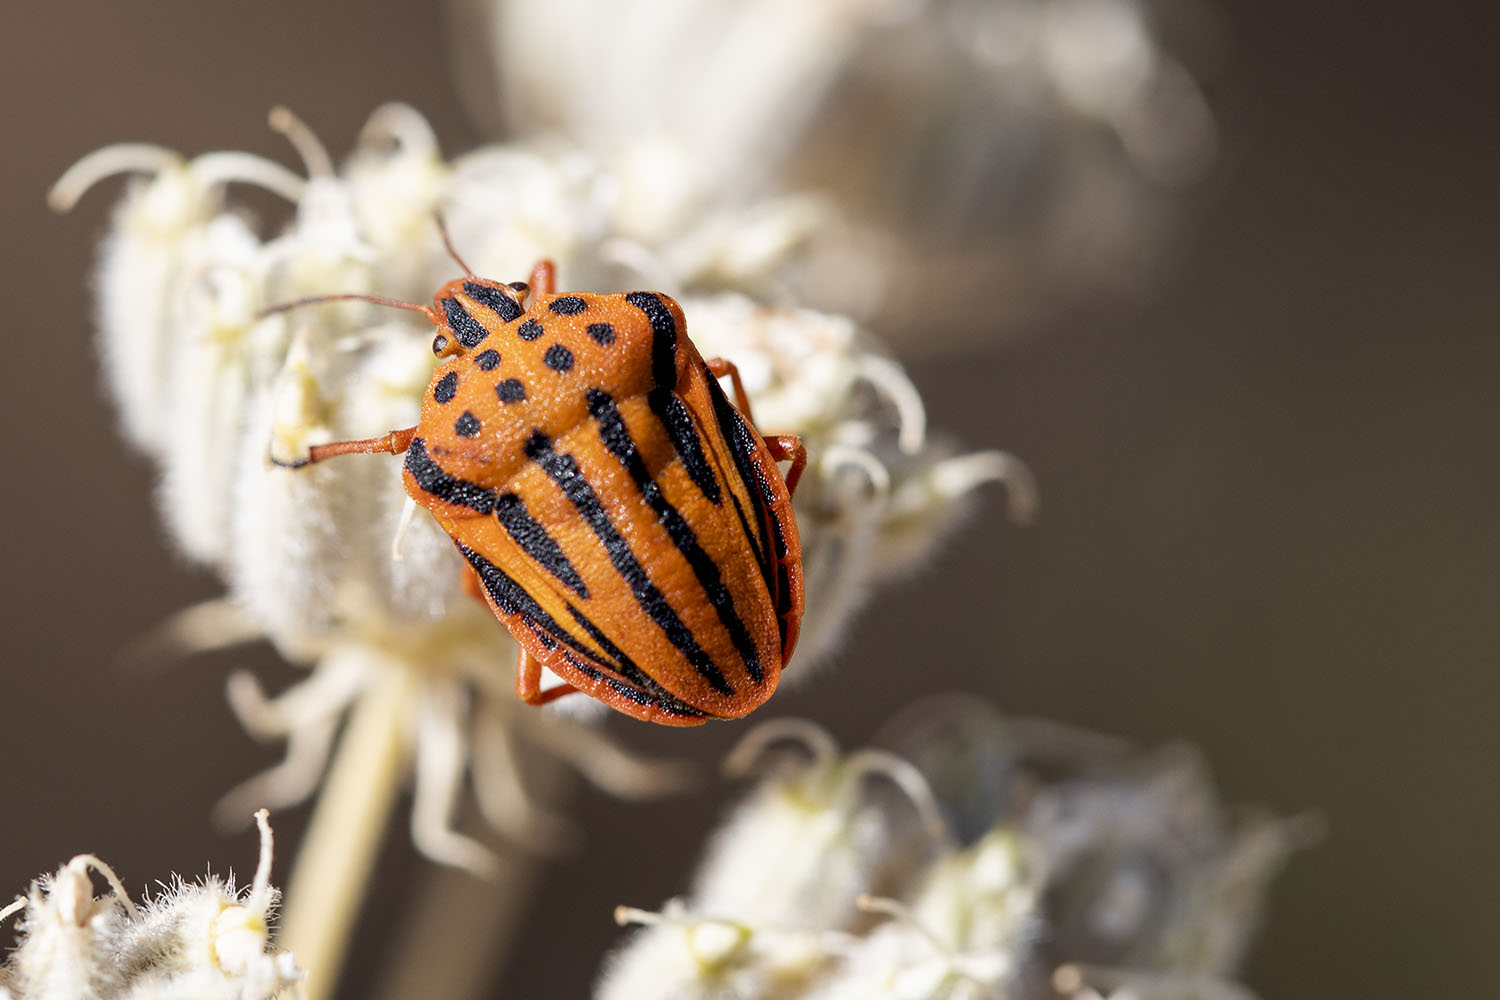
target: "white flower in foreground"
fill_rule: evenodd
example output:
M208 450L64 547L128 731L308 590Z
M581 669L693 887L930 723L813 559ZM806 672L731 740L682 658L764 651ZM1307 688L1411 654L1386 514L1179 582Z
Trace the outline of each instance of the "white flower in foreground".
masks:
M342 173L308 129L281 109L271 116L307 163L306 180L242 154L214 154L191 161L119 147L86 158L60 181L53 202L65 207L112 170L145 171L150 178L130 187L101 263L103 288L125 287L154 307L150 324L116 322L132 302L105 299L106 373L139 442L162 467L161 516L184 553L220 572L230 598L186 612L168 629L168 641L184 652L266 637L289 659L312 669L306 681L271 699L246 675L232 680L231 703L254 736L288 741L286 762L233 792L222 808L231 815L300 800L316 788L346 709L377 702L389 709L390 747L416 771L413 840L436 860L483 870L487 853L449 828L466 776L473 776L480 812L502 832L531 844L556 844L559 821L529 806L516 762L521 743L545 746L609 790L632 795L678 783L680 773L656 773L564 719L519 704L513 695L515 647L503 628L459 587L461 560L436 522L406 501L396 459L354 456L299 470L277 467L322 442L376 435L416 423L432 369L431 327L418 316L361 302L334 302L266 315L265 306L327 293L371 293L422 304L460 269L445 251L432 213L440 208L458 248L481 275L522 278L540 257L556 260L563 286L605 291L639 286L648 269L683 299L690 332L704 352L739 362L762 429L801 434L812 459L796 504L806 563L807 614L791 677L804 676L873 583L909 567L958 518L973 487L992 478L1009 483L1013 510L1024 517L1035 501L1024 467L1000 452L958 455L928 442L920 398L900 368L848 319L805 311L764 309L739 296L703 297L693 283L735 243L732 228L706 242L697 216L644 235L623 229L620 179L589 153L553 145L489 147L445 163L425 122L408 107L377 110ZM223 189L228 180L258 184L296 203L291 225L271 240L258 235ZM795 246L771 240L733 265L744 289L761 287L795 257ZM136 219L160 217L149 244L135 233Z
M942 698L888 727L896 744L914 751L915 766L890 753L841 755L807 723L769 722L750 746L794 732L816 749L810 766L770 777L739 806L713 838L689 896L669 902L659 914L623 909L619 917L647 925L607 961L595 995L603 1000L717 1000L722 997L827 1000L1050 1000L1053 996L1243 1000L1252 994L1233 980L1268 884L1292 850L1307 842L1307 820L1230 819L1203 774L1180 753L1135 755L1117 742L1027 720L1007 721L974 699ZM939 824L854 794L860 774L876 759L927 817L938 807L963 829L988 808L985 829L960 846L932 829Z
M491 75L466 80L469 102L498 131L559 133L598 157L620 177L633 235L781 194L795 201L760 230L763 240L806 243L805 267L782 275L794 301L890 323L884 334L923 347L963 337L994 337L1034 314L1098 292L1127 291L1144 283L1176 223L1185 184L1201 175L1214 154L1214 124L1197 83L1173 45L1191 39L1194 10L1147 0L763 0L688 4L658 0L475 0L475 29L462 35ZM753 213L740 212L734 223L741 235L752 227ZM808 200L809 187L827 193L822 201Z
M269 884L273 838L263 810L255 816L261 832L260 859L251 887L238 892L232 881L210 877L194 885L175 877L169 889L138 908L133 903L110 867L89 854L77 856L55 874L35 881L27 897L4 911L6 918L19 913L18 942L0 971L0 995L22 1000L265 1000L291 992L302 977L290 952L271 950L269 922L280 892ZM94 897L91 872L101 873L110 887L106 897Z
M605 999L768 995L812 982L853 939L848 933L861 919L858 899L873 886L903 887L914 866L946 842L946 834L920 775L906 763L877 750L842 754L823 730L796 720L774 720L755 727L726 762L730 772L742 772L773 742L790 737L804 744L809 760L779 770L760 784L713 838L688 896L668 903L659 915L622 908L616 919L649 924L610 960L596 996ZM903 805L880 799L870 780L879 777L891 782L910 801Z

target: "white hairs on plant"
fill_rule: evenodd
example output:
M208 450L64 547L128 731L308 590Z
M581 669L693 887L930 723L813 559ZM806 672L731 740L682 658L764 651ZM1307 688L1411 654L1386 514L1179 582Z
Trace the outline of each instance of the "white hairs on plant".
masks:
M233 880L210 877L190 885L175 875L163 893L137 907L112 869L93 855L78 855L51 876L35 880L27 897L0 912L4 920L19 912L18 942L0 969L0 995L24 1000L267 1000L295 989L303 974L290 953L270 947L270 919L280 893L269 883L274 842L264 809L256 814L261 840L259 861L250 887L237 891ZM100 873L110 888L105 898L94 897L90 872Z

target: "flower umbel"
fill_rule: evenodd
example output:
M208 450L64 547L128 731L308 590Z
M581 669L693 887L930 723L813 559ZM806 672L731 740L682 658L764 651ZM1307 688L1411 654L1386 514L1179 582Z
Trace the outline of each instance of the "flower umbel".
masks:
M530 809L515 772L474 756L475 745L501 747L554 721L523 721L508 692L515 646L483 608L460 591L460 559L432 518L410 517L396 462L354 458L296 471L269 465L302 457L312 445L414 424L432 367L429 327L411 316L347 302L267 315L264 306L322 292L369 292L421 302L454 271L430 216L440 206L455 240L482 274L523 275L539 257L552 257L568 281L602 290L630 275L606 252L619 226L613 176L585 153L556 148L490 147L445 164L424 121L407 107L377 110L342 174L309 131L282 109L272 115L308 163L306 180L242 155L149 161L117 151L89 157L60 182L53 201L66 206L111 168L148 171L127 193L103 266L105 287L123 286L122 269L130 270L135 294L159 306L149 337L110 333L114 314L131 304L105 301L108 351L130 364L107 366L128 424L151 429L131 436L162 465L161 512L184 553L221 571L232 598L179 621L175 639L186 648L265 635L291 660L314 667L310 680L272 701L245 675L231 683L232 704L255 735L289 739L287 762L231 795L224 809L238 815L247 803L281 806L308 794L323 768L340 714L394 671L408 676L407 720L419 783L412 831L420 847L437 860L483 868L483 852L447 826L466 770L485 781L479 806L506 833L528 841L555 822ZM920 399L900 368L849 320L816 312L763 309L744 296L697 297L682 294L692 333L705 350L739 362L763 426L801 434L813 459L797 501L811 601L796 677L826 648L871 581L903 569L958 516L966 493L985 479L1007 479L1017 514L1028 513L1034 497L1023 467L1000 453L957 456L928 444ZM228 179L258 183L295 201L294 221L283 234L264 243L233 208L224 188ZM618 790L649 786L644 773L573 755L586 771ZM671 262L678 232L660 232L650 259ZM132 243L141 217L151 219L149 248ZM660 276L675 285L695 280L691 268ZM209 637L189 627L206 615L219 630ZM148 251L152 268L131 270Z
M669 902L659 915L624 909L619 919L647 925L607 961L595 995L603 1000L740 996L857 1000L1043 1000L1057 995L1173 998L1250 996L1233 980L1267 885L1292 850L1308 841L1310 821L1225 811L1194 758L1181 751L1140 754L1103 737L1027 720L1007 720L975 700L949 697L924 704L887 726L888 738L912 758L868 749L844 756L812 725L779 720L764 724L753 745L794 733L812 748L811 762L763 780L714 835L689 897ZM917 810L893 809L855 790L873 760L898 783ZM910 821L940 811L946 820Z
M1148 282L1168 234L1175 232L1189 185L1203 174L1215 154L1214 122L1192 71L1194 6L1139 0L746 0L731 4L686 4L647 0L477 0L475 30L464 33L471 67L488 66L490 78L469 80L471 102L499 135L513 130L561 133L612 168L631 221L623 236L650 241L658 227L697 217L700 235L730 228L739 252L696 255L708 268L751 255L757 246L800 245L799 267L780 270L776 305L789 301L882 321L886 337L913 348L1013 333L1037 316L1101 294L1128 292Z
M811 600L792 677L804 676L875 581L906 568L956 520L971 489L988 479L1007 481L1018 516L1035 503L1026 470L1001 452L955 455L928 442L920 399L900 368L847 318L753 305L798 258L800 241L772 238L745 255L737 228L686 216L646 233L629 228L640 201L621 202L619 176L588 152L553 144L494 146L445 163L424 119L396 104L376 111L342 171L306 127L280 108L271 117L306 162L306 179L242 154L212 154L192 160L126 146L88 156L59 182L52 201L64 208L111 171L142 173L128 188L101 261L102 323L107 371L131 438L161 467L160 514L183 554L220 572L229 597L182 613L158 634L156 649L180 654L267 637L289 661L310 668L308 679L272 698L247 674L231 678L230 702L252 735L288 741L285 761L230 793L220 815L299 801L316 788L330 761L328 822L378 829L408 768L416 778L410 830L418 848L437 862L491 871L491 852L453 827L466 779L472 778L478 810L495 830L528 845L568 843L567 823L535 806L521 779L527 752L554 754L607 791L642 796L681 786L682 769L647 766L574 720L524 707L512 695L516 647L504 629L460 588L461 559L432 517L414 516L395 461L357 457L299 469L285 468L321 442L367 437L416 423L433 366L430 326L408 313L345 300L281 312L266 307L330 293L368 293L420 303L457 272L431 216L440 208L455 243L480 274L521 278L541 257L554 260L566 286L605 291L657 283L684 301L691 333L708 352L741 363L763 428L800 434L813 458L796 501ZM297 867L286 925L299 953L320 967L337 960L302 936L342 924L300 916L308 900L353 899L375 848L369 835L349 833L308 841L331 852ZM281 234L267 240L230 198L228 181L257 184L294 203L293 219ZM798 209L779 200L745 208L769 220ZM340 886L304 884L313 872L341 879ZM354 719L336 744L340 720L351 711Z
M91 855L76 856L54 875L36 880L25 899L4 910L5 916L20 912L18 943L0 970L0 995L25 1000L266 1000L294 989L302 976L291 953L270 948L270 918L280 894L269 882L274 842L264 809L255 815L261 837L260 859L251 887L239 892L232 881L210 877L191 885L174 876L171 887L138 908L110 867ZM94 897L90 871L103 875L110 889L104 898Z

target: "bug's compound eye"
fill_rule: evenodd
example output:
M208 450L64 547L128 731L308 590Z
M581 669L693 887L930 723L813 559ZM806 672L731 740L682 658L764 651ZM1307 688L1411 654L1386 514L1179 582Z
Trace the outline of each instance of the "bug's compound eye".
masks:
M438 333L434 338L432 344L432 353L439 358L454 355L458 350L457 346L449 336L443 333Z

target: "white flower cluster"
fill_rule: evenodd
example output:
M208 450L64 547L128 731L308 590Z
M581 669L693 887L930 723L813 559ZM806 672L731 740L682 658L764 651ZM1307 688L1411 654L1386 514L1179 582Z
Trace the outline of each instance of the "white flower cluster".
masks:
M1232 980L1267 885L1289 852L1308 838L1308 822L1225 811L1194 756L1180 751L1139 755L1100 737L1007 718L971 700L943 699L890 728L890 740L911 753L864 750L844 756L812 725L776 720L749 737L750 752L792 735L808 746L810 760L764 779L715 836L689 893L654 913L621 908L619 920L646 924L607 963L595 995L600 1000L794 1000L978 1000L982 998L1148 998L1245 997L1251 994ZM902 797L880 796L875 774L892 778Z
M671 193L659 221L750 196L813 187L826 191L829 205L803 200L805 219L818 223L804 267L787 277L795 301L864 317L880 315L887 335L924 347L960 337L994 337L1036 312L1097 291L1127 290L1143 281L1178 213L1183 186L1203 174L1215 151L1214 123L1195 79L1166 40L1193 40L1194 6L1140 0L746 0L736 3L683 4L674 0L487 0L466 44L489 51L468 62L490 68L493 79L471 79L468 94L481 113L520 133L560 132L620 170L632 185ZM1189 30L1164 31L1163 15Z
M0 997L4 1000L264 1000L294 993L302 976L291 953L269 948L269 920L280 893L269 884L273 839L264 810L255 815L261 834L260 860L250 889L237 892L232 875L227 881L211 877L191 886L175 876L172 885L154 899L137 908L111 868L91 855L76 856L54 875L34 881L28 896L1 911L4 920L20 913L18 942L0 969ZM94 897L91 870L105 877L110 891L102 898Z
M393 671L407 673L418 790L413 835L434 858L477 866L482 854L447 828L466 771L480 783L479 805L496 826L526 840L548 820L529 810L506 748L508 731L545 728L511 696L516 649L502 627L460 589L460 560L440 528L405 499L397 460L356 457L294 471L270 463L301 458L313 444L375 435L415 424L432 368L431 327L407 313L349 301L268 314L266 307L326 293L368 293L422 303L459 269L444 250L434 213L441 211L456 245L482 275L521 278L543 256L555 260L564 286L607 292L652 280L682 298L690 331L707 356L721 355L740 364L762 428L802 435L812 461L796 501L810 596L803 647L788 676L803 676L872 582L908 567L954 521L973 486L994 478L1010 483L1014 512L1024 517L1035 503L1026 470L1002 452L955 456L927 442L920 398L901 370L847 319L810 312L760 308L738 295L703 299L700 288L764 292L795 259L796 207L784 202L751 204L742 211L778 235L748 253L744 227L691 215L645 232L631 220L671 216L588 154L554 145L487 147L446 163L426 122L412 109L396 104L376 110L342 172L307 128L280 108L271 117L306 161L307 178L245 154L215 153L188 160L149 146L110 147L83 159L57 183L51 203L66 210L95 182L118 171L137 174L115 214L99 265L99 325L104 369L130 440L160 464L159 508L170 535L186 556L220 572L230 599L191 610L172 623L170 641L192 650L266 635L289 660L315 667L309 680L272 700L246 675L232 680L232 704L254 735L289 740L286 763L232 794L224 809L286 804L309 794L323 770L342 712ZM262 187L296 206L290 226L266 240L228 197L230 181ZM618 790L648 785L641 770L609 764L583 736L551 741L589 774Z

